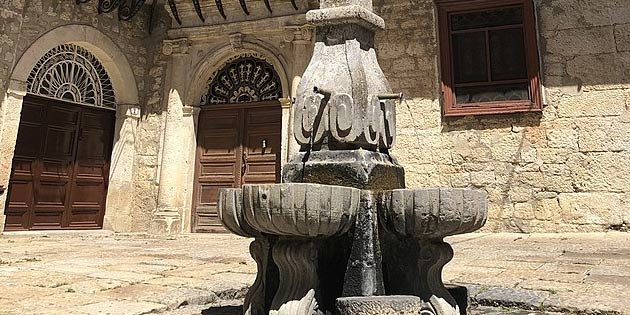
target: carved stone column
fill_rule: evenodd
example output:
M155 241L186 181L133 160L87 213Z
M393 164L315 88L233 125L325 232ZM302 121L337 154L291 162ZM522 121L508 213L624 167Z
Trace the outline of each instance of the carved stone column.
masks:
M282 170L285 182L308 182L350 186L365 189L392 189L404 187L404 171L389 153L395 137L395 113L393 101L382 96L392 94L389 85L377 61L374 46L375 31L384 29L384 21L372 11L371 0L320 0L320 10L309 11L306 16L308 22L316 26L313 56L298 86L294 112L293 130L296 140L300 146L300 153Z
M130 218L134 217L132 213L133 209L134 191L134 186L133 182L135 174L134 161L136 153L136 129L141 116L141 109L139 105L135 104L117 104L116 109L116 117L114 145L112 152L112 161L115 161L110 168L110 174L109 185L107 195L107 207L104 219L104 228L118 232L133 232L133 222Z
M162 151L157 209L153 216L150 233L161 234L179 233L182 229L182 215L184 203L184 194L183 189L186 177L183 171L185 156L182 150L182 141L181 137L183 128L182 124L184 92L188 81L187 74L188 65L190 59L188 54L190 43L185 39L165 41L163 48L163 54L171 56L171 61L169 67L168 86L170 86L168 94Z
M191 232L192 214L192 208L194 184L196 153L197 142L196 139L196 124L197 124L200 111L199 107L187 105L183 107L182 127L183 129L182 138L185 142L182 145L182 150L185 155L185 158L182 170L185 174L186 178L184 186L184 210L182 215L183 229L184 232Z
M307 67L312 53L313 45L312 39L313 37L313 28L310 26L289 26L285 28L285 41L291 44L293 57L292 70L291 79L292 77L290 96L292 100L296 98L299 84L303 74ZM294 111L290 109L289 122L288 126L290 131L290 135L288 143L288 157L291 158L299 152L300 146L293 135Z
M0 118L0 185L9 190L8 186L10 177L12 164L19 126L22 107L23 99L26 94L26 83L21 81L11 80L5 96L2 102L0 109L1 113ZM0 192L0 232L4 230L6 216L4 213L8 191Z

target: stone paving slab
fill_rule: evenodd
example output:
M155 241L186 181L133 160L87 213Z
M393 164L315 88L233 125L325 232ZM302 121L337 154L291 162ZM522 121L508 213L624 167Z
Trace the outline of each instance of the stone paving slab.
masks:
M256 267L248 252L249 240L226 234L198 234L167 237L115 234L101 231L74 233L7 233L0 236L0 315L35 314L107 314L228 315L227 311L236 309L255 277ZM444 278L446 282L461 284L469 287L473 302L483 305L475 309L471 314L552 315L551 311L584 314L630 314L630 234L618 232L585 234L473 234L449 238L455 250L455 258L445 267Z

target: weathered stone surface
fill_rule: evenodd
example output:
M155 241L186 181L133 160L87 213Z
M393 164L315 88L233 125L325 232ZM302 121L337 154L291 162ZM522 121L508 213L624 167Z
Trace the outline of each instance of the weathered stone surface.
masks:
M537 291L509 288L490 288L476 295L475 300L485 305L492 304L492 301L502 301L504 302L498 305L510 306L515 306L528 309L538 309L545 299L549 297L551 293L544 291ZM510 300L505 300L504 297L510 296Z
M243 203L244 217L248 224L259 232L276 235L299 237L326 237L345 234L352 225L360 204L360 190L348 187L301 183L287 183L279 184L243 185Z
M630 51L630 24L623 24L621 25L615 25L615 38L618 52L619 51ZM630 12L630 9L627 11Z
M423 302L419 297L411 296L375 296L373 297L349 297L339 298L336 303L337 310L340 315L352 315L356 314L373 315L386 315L395 314L406 315L419 314L423 308Z
M365 150L355 150L349 151L339 150L337 151L317 151L306 153L302 152L295 156L293 160L284 165L283 178L285 182L301 182L354 187L362 189L393 189L405 187L405 170L397 163L396 159L389 155Z
M611 53L616 51L614 36L614 31L613 27L609 25L598 27L560 30L545 35L546 40L546 44L545 48L548 53L566 56L572 56L590 54L607 53Z
M117 315L139 315L153 312L157 312L166 310L167 306L162 304L147 302L133 302L111 301L89 304L77 307L76 310L82 312L90 314Z
M420 189L413 190L409 189L400 189L384 193L379 212L381 223L389 232L404 237L423 239L440 239L449 235L462 234L474 231L482 227L487 219L487 193L483 190L478 191L469 189Z
M558 105L558 112L560 117L575 117L590 116L594 117L620 115L623 111L625 107L625 96L617 91L590 91L570 98L566 100Z
M603 1L596 3L587 3L577 0L563 0L561 1L544 1L540 7L540 13L543 23L544 29L555 30L581 28L597 26L603 26L610 25L611 21L609 15L609 11L614 1Z
M627 162L630 157L630 152L623 151L621 152L602 152L572 155L567 164L570 169L574 184L577 188L583 191L599 191L620 192L630 190L630 166Z
M623 224L623 216L621 199L619 194L609 193L561 193L558 197L560 208L566 221L575 224L596 224L612 226Z
M630 124L620 122L615 119L585 119L576 121L579 135L578 145L581 152L594 152L617 151L626 151L630 150Z

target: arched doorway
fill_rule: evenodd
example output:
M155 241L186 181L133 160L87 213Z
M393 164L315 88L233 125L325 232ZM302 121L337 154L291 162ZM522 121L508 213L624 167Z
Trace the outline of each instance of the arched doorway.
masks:
M116 100L109 75L99 60L85 48L70 43L57 46L41 57L31 71L27 81L27 93L23 100L5 210L6 220L5 231L48 229L93 229L102 227L109 176L109 166L114 134Z
M250 56L237 58L229 62L209 79L206 91L202 97L197 132L197 145L193 202L193 231L200 232L223 231L216 208L219 188L238 187L247 183L271 183L280 181L282 113L279 100L282 96L282 86L280 78L271 64L259 58Z

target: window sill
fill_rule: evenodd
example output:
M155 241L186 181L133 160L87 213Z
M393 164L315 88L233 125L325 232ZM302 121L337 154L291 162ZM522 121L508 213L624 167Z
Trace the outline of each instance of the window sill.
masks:
M530 112L542 112L542 107L535 103L527 101L528 102L490 102L471 104L466 104L466 106L454 106L444 107L443 117L469 116L503 114Z

